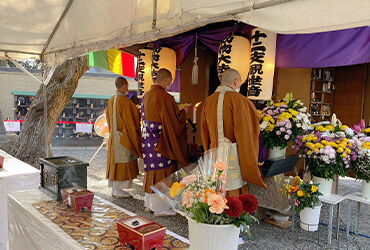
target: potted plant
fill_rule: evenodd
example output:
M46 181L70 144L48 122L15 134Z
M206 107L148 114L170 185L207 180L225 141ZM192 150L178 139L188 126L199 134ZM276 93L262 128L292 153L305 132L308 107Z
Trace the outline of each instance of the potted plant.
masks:
M356 134L353 138L353 142L356 147L357 157L353 159L353 163L351 164L351 168L354 172L356 178L362 180L362 197L370 200L370 128L367 128L363 119L358 125L354 125L353 129Z
M315 184L320 183L320 192L322 192L325 197L331 194L332 183L336 175L347 176L350 165L356 155L356 148L352 140L353 130L344 125L336 124L337 121L334 113L332 123L324 122L312 125L313 131L308 134L302 136L298 136L294 141L297 154L298 153L305 158L306 165L313 178Z
M254 195L250 194L245 194L238 197L229 197L225 198L226 190L226 180L228 164L219 159L225 159L214 154L217 149L213 149L206 152L208 153L202 158L207 160L200 161L195 168L189 167L181 169L155 185L151 188L171 205L180 213L186 216L188 220L190 245L192 249L238 249L239 233L241 229L247 232L251 237L249 225L254 222L259 222L252 214L258 207L258 201Z
M322 205L318 197L322 195L319 191L317 186L311 181L305 181L301 180L299 176L294 177L290 176L286 181L284 185L286 189L282 191L290 198L294 200L296 213L300 215L300 227L307 231L315 231L318 229L319 217L320 217L321 205Z
M307 113L307 109L299 99L293 99L292 93L287 93L284 99L279 100L279 102L275 103L271 100L267 103L267 107L259 111L261 136L264 140L264 145L269 151L269 158L275 158L285 156L285 153L288 141L292 141L299 135L311 130L309 118L309 114Z

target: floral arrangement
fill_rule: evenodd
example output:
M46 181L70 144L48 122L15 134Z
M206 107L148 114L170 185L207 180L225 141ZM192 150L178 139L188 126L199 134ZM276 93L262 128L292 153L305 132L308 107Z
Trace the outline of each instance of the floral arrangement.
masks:
M301 135L312 129L310 125L309 116L307 109L299 99L293 99L292 93L287 93L284 99L279 100L279 102L275 103L271 100L267 103L267 107L259 111L260 128L262 137L265 141L265 148L270 149L277 147L283 149L287 147L287 142L295 139L299 135Z
M296 206L295 210L298 215L303 209L308 207L313 208L320 203L319 196L322 196L322 193L319 192L317 186L311 181L304 181L298 176L293 177L291 176L284 181L286 182L282 185L286 188L281 191L287 196L287 197L293 199Z
M353 131L354 129L355 134L352 138L354 145L356 146L357 158L351 165L351 169L354 170L355 175L357 179L365 180L366 182L370 182L370 128L367 128L363 119L359 124L353 126Z
M345 125L342 125L336 118L335 114L333 114L332 121L331 123L327 122L318 123L312 126L314 130L310 133L302 136L297 136L294 142L296 146L296 153L300 153L300 156L305 157L306 164L311 174L315 176L327 179L334 179L335 175L339 175L344 176L348 175L348 170L353 162L357 159L358 153L352 139L354 133L352 129Z
M254 212L258 207L258 201L254 195L250 194L245 194L238 197L230 197L224 198L226 191L226 171L228 166L223 162L217 162L213 165L217 170L215 174L211 175L205 174L191 174L187 175L183 172L183 178L180 182L176 182L171 186L170 195L172 198L177 197L181 197L182 207L188 217L195 219L199 223L222 225L229 224L233 224L237 227L243 226L243 229L247 231L250 237L249 226L253 221L258 222L258 220L253 216L249 214Z

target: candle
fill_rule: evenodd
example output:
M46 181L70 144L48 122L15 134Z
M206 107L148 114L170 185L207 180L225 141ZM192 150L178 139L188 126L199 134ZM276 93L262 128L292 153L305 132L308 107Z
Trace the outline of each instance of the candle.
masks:
M193 123L196 124L196 114L197 108L201 103L202 102L198 102L198 103L194 105L193 110Z
M196 110L197 110L195 106L193 108L193 123L196 124Z

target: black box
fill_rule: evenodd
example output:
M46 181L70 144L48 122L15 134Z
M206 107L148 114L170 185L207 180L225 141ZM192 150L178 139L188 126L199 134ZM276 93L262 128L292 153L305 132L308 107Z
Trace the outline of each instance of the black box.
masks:
M287 156L283 157L274 159L269 159L265 160L263 165L261 167L261 171L264 177L265 178L277 175L283 173L288 172L293 170L299 160L299 156Z
M87 189L87 166L90 165L72 157L66 156L60 156L62 157L41 158L38 160L41 165L40 171L41 170L40 174L41 178L40 183L41 190L46 191L46 193L54 199L58 201L62 201L61 193L60 190L64 188L74 187L79 186Z

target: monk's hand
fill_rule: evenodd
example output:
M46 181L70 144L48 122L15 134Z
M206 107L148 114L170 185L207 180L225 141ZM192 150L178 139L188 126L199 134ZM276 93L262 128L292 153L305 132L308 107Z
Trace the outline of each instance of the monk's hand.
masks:
M189 110L189 106L185 106L181 109L185 111L185 114L187 114Z

